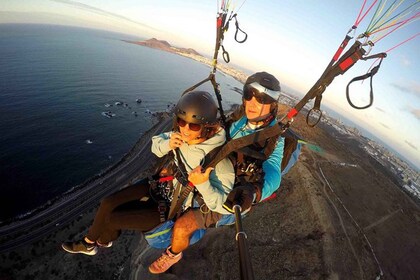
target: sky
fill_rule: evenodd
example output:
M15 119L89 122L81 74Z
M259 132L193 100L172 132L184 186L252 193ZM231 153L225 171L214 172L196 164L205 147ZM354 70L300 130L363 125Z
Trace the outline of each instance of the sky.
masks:
M248 34L248 40L241 45L234 40L235 26L232 20L229 31L225 35L223 45L230 55L231 64L245 68L249 72L266 71L275 75L283 85L293 89L298 93L305 94L318 79L329 62L348 31L355 22L364 1L328 0L319 1L297 0L268 1L264 0L230 0L231 8L236 12L240 28ZM214 49L216 32L216 18L222 1L212 0L121 0L117 1L91 0L27 0L23 1L1 0L0 11L0 23L40 23L69 25L100 29L124 33L148 39L153 37L164 40L178 47L192 47L204 56L212 57ZM368 130L410 160L419 169L420 165L420 37L420 19L390 34L377 42L372 49L371 54L386 51L413 36L417 37L389 52L373 82L374 92L374 103L369 109L359 110L351 108L346 99L345 91L347 84L353 77L365 74L374 61L360 61L343 75L336 78L323 94L323 103ZM360 106L369 101L369 82L351 84L351 92L356 104ZM373 9L359 25L355 35L364 33L374 13ZM365 11L370 4L375 0L368 0ZM407 0L403 4L416 2Z

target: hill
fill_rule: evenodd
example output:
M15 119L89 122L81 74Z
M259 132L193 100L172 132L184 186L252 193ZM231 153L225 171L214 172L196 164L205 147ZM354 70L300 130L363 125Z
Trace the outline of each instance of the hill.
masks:
M153 38L143 41L132 41L122 40L126 42L135 44L152 48L160 50L178 54L202 56L198 52L191 48L179 48L172 46L167 41L163 40L159 40L155 38Z
M213 59L208 58L203 56L191 48L179 48L171 46L171 44L164 40L159 40L154 38L143 41L134 41L122 40L125 42L134 44L148 47L168 52L186 57L207 65L210 67L213 67ZM221 61L219 61L217 65L217 70L223 73L232 77L242 83L245 83L246 79L248 75L241 71L229 66Z

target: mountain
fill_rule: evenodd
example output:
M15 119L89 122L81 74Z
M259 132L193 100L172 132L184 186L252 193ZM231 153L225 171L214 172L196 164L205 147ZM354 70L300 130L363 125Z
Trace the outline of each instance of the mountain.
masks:
M202 56L202 55L198 53L198 52L191 48L178 48L171 45L171 44L164 40L159 40L155 38L153 38L143 41L132 41L122 40L126 42L135 44L148 47L165 51L178 54L193 55Z

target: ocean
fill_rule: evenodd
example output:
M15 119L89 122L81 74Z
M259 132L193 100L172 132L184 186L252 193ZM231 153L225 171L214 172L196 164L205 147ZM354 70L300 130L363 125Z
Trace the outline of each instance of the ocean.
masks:
M156 121L150 112L163 111L176 102L184 90L208 76L211 68L184 57L128 43L121 40L143 40L149 38L136 38L128 35L74 27L46 25L0 24L0 132L0 200L1 206L0 221L24 214L44 204L117 162ZM243 87L239 82L228 76L217 74L216 79L220 84L225 108L240 101L240 96L233 87ZM213 92L211 85L207 83L201 89ZM109 111L116 116L109 117L102 113ZM135 99L142 99L138 104Z

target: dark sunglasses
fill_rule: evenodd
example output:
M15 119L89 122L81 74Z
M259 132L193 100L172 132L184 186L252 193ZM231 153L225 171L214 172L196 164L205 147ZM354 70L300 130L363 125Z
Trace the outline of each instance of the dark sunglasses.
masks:
M243 98L248 101L250 101L254 96L256 100L256 101L261 104L270 104L276 102L277 102L280 92L278 91L273 91L266 88L257 83L253 83L245 86L243 92Z
M190 130L195 131L200 131L202 129L202 125L200 124L189 123L182 119L178 117L177 119L177 123L180 127L184 127L188 124Z

